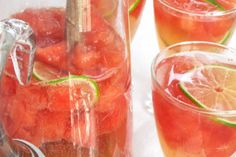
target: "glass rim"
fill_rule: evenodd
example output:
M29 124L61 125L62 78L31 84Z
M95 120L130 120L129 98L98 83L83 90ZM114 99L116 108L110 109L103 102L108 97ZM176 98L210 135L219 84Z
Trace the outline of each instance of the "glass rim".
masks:
M155 72L156 66L158 62L157 61L160 56L165 53L170 49L180 46L183 46L193 44L206 44L210 46L215 46L228 50L228 52L232 52L236 54L236 49L223 45L216 43L204 41L185 41L187 42L182 42L174 44L160 51L159 52L154 58L151 65L151 75L153 82L154 80L155 85L154 85L161 94L163 96L174 105L182 109L185 109L190 110L196 113L200 113L200 114L216 116L223 117L235 117L236 115L236 110L219 111L213 110L207 110L196 106L190 105L190 104L177 99L166 92L165 93L165 89L161 86L157 80L157 76Z
M157 1L161 2L164 6L166 6L167 8L171 8L170 9L180 13L182 14L186 14L190 16L203 17L217 17L229 15L235 13L236 13L236 7L228 10L217 12L213 12L213 11L205 13L196 13L185 11L187 10L180 9L176 7L172 6L167 2L164 0L154 0Z

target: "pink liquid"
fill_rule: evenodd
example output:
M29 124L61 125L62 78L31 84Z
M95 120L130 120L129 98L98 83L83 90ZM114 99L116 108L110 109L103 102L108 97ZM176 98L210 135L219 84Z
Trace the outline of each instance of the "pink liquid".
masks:
M160 141L166 157L228 157L234 154L236 147L235 136L236 138L236 128L228 126L212 120L212 116L202 114L195 112L188 107L184 107L173 99L177 99L182 102L188 103L189 105L196 106L182 91L179 86L179 82L184 73L185 73L197 66L216 64L219 65L224 65L235 68L235 66L230 63L228 59L233 56L219 56L204 52L184 52L167 58L161 61L157 66L155 70L155 74L158 82L161 87L161 89L153 79L153 94L154 110Z
M84 45L78 44L71 54L66 52L66 43L64 37L64 10L55 8L45 9L27 9L12 16L30 23L36 35L37 44L36 61L42 63L49 69L56 69L58 73L55 79L73 74L74 75L86 75L97 82L100 94L99 101L92 105L88 101L86 105L91 106L95 106L86 110L84 106L83 92L80 85L74 84L73 86L65 85L47 85L43 84L34 77L32 83L28 86L24 87L19 85L12 75L13 71L10 62L7 66L7 73L2 80L2 91L0 91L0 99L2 107L0 109L0 117L10 138L19 138L31 142L42 150L47 157L70 157L79 156L88 157L92 156L101 157L126 157L131 156L131 132L132 120L130 109L130 69L129 56L125 50L125 44L121 38L110 24L95 10L92 11L92 32L81 33L85 41ZM103 76L106 71L111 71Z

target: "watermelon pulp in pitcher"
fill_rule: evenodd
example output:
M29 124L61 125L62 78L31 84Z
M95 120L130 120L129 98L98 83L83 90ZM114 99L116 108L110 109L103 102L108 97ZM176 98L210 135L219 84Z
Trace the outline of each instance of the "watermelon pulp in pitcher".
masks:
M82 32L83 43L78 43L71 52L67 53L67 43L64 36L65 32L65 13L64 9L58 8L30 8L11 16L28 22L35 32L37 44L37 48L32 80L31 84L25 87L19 85L16 80L12 69L12 63L8 61L6 71L2 79L2 89L0 95L1 107L0 111L1 119L10 138L22 139L28 141L41 149L47 157L70 157L79 156L88 157L92 156L105 157L124 157L131 156L131 136L132 120L130 108L130 70L129 53L125 47L125 43L121 37L112 26L96 9L91 10L92 27L90 32Z

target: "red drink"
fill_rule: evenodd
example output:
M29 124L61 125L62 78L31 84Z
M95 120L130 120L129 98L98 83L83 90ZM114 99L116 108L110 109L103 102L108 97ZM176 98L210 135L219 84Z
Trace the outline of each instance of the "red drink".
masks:
M140 22L141 17L144 7L146 0L128 0L129 4L129 13L130 31L131 38L132 40L134 36ZM116 19L116 13L119 8L119 5L117 0L91 0L98 10L107 20L111 22L115 22L114 19L115 17Z
M235 156L236 148L236 141L234 140L236 136L236 129L235 120L236 116L235 111L236 107L232 105L234 96L234 83L230 79L235 78L235 54L231 50L221 46L207 43L190 43L188 44L178 44L169 48L164 50L156 59L153 65L153 102L156 121L159 137L164 153L166 157L226 157ZM184 90L182 86L184 81L189 83ZM190 89L187 93L186 89ZM192 95L190 97L189 91Z
M236 15L235 9L236 5L236 0L216 0L215 3L209 0L193 0L195 1L187 0L178 0L174 1L170 0L154 0L154 9L155 13L156 29L158 36L159 40L159 44L162 48L173 44L178 42L187 41L207 41L219 43L224 44L228 43L235 29Z
M146 0L129 0L129 12L130 18L129 16L130 24L130 28L131 38L133 38L136 31L138 27L142 13Z
M103 18L97 9L91 9L91 31L80 34L83 39L83 43L78 43L72 51L68 54L64 33L65 14L63 9L54 8L48 9L32 9L27 9L12 16L25 21L29 23L33 29L36 35L37 45L36 58L32 83L28 86L24 87L19 85L13 74L12 64L9 62L7 66L7 71L2 79L2 89L0 93L1 108L0 109L0 117L10 138L19 138L30 142L41 149L47 157L70 157L79 156L88 157L92 156L101 157L127 157L131 156L131 135L132 127L130 107L130 70L129 53L126 48L124 40L121 37L107 20Z

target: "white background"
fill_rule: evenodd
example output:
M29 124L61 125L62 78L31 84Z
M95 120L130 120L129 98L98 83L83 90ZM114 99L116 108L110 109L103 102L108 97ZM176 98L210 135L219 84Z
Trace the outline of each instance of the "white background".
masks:
M140 25L134 39L132 43L131 53L132 57L132 66L133 88L133 101L134 123L134 135L133 133L134 140L133 144L134 148L134 152L133 157L164 157L159 143L155 126L154 118L152 114L146 111L146 105L148 98L148 92L150 95L151 89L151 78L150 69L152 60L157 54L159 50L157 41L156 36L154 20L153 9L153 0L147 0L144 10ZM231 41L230 46L236 48L236 36L235 34Z
M151 78L150 69L152 60L158 52L158 45L156 37L152 0L146 0L146 3L141 21L141 22L134 38L131 49L132 62L133 92L133 102L134 124L134 132L133 136L134 140L133 145L134 146L133 155L135 157L163 157L161 149L159 143L155 126L154 118L152 114L146 110L146 105L148 100L150 100L150 97L148 98L148 94L150 96L151 88Z

